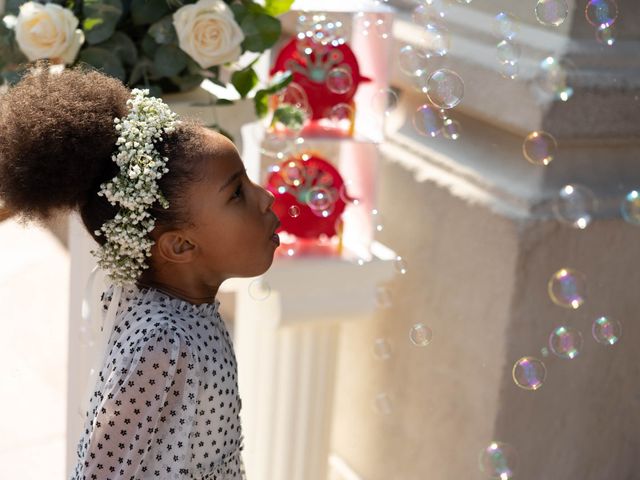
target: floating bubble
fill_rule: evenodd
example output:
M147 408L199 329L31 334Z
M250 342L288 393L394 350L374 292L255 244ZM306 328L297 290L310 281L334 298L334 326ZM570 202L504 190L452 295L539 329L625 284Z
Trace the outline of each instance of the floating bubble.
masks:
M350 91L353 86L353 78L350 71L342 67L334 67L327 73L326 82L327 88L332 92L338 94L344 94Z
M346 203L344 204L352 204L356 206L360 204L360 200L352 196L352 189L354 189L354 184L352 180L348 179L342 184L339 190L339 195L340 199Z
M546 368L543 362L536 358L529 356L525 356L516 361L512 370L512 378L517 386L526 390L536 390L543 385L546 375Z
M554 137L549 133L542 131L535 131L528 134L523 143L523 154L528 161L536 165L548 165L554 158L557 148L557 143Z
M618 6L614 0L590 0L587 4L585 10L585 15L588 22L595 27L610 26L614 24L618 15Z
M290 160L280 167L281 176L285 182L289 185L296 187L300 186L304 181L304 167L299 160Z
M438 69L429 76L427 83L427 94L432 103L439 108L448 109L455 107L460 103L464 95L464 83L461 77L454 71L447 69Z
M378 209L372 209L371 212L371 220L373 227L376 232L380 232L383 230L384 226L384 219L381 213Z
M450 46L450 42L448 29L440 22L432 21L426 25L423 35L424 42L427 47L427 58L431 57L434 54L440 56L444 56L448 53Z
M521 54L521 50L519 45L513 41L507 40L503 40L497 44L496 51L498 58L502 64L513 64L517 63L520 58Z
M433 333L429 327L422 323L415 323L410 330L409 335L411 341L414 345L422 347L429 345L432 341Z
M373 353L376 358L382 360L388 360L391 356L391 345L385 338L379 338L374 341L373 348Z
M383 89L376 90L372 98L372 104L375 111L385 115L389 115L392 111L396 109L398 102L398 96L393 89Z
M291 81L278 95L278 104L286 104L291 105L302 111L307 118L312 116L313 112L306 93L300 84Z
M568 6L565 0L538 0L535 10L535 14L538 22L546 26L559 26L566 20L569 10Z
M293 205L289 207L288 211L289 215L293 218L297 218L300 214L300 209L297 205Z
M442 121L436 110L431 106L427 104L419 106L413 116L413 123L417 132L423 136L436 137L441 133L442 125Z
M446 15L444 4L442 0L429 0L419 5L413 10L412 16L413 22L420 26L424 26L433 21L436 20L444 19Z
M514 16L505 12L499 12L494 19L494 33L498 39L513 40L517 36L519 29L518 19Z
M504 78L510 79L512 80L518 77L519 73L519 62L514 62L512 63L500 63L500 67L499 70L501 74Z
M623 217L625 221L631 224L636 225L640 225L640 192L637 190L632 190L626 194L620 206L620 210Z
M535 78L536 85L545 93L563 101L567 101L573 94L573 90L569 84L569 80L575 68L572 62L567 58L558 59L554 57L546 57L540 64L540 68L538 73Z
M392 303L392 299L390 290L385 286L376 287L375 295L376 305L380 308L386 309L391 307Z
M251 298L258 301L264 301L269 297L271 292L271 288L267 281L263 277L252 280L248 287L248 292Z
M373 400L373 407L376 412L383 415L390 415L393 411L393 403L390 397L387 393L381 392L376 395Z
M508 480L514 478L514 472L516 468L517 456L515 449L509 445L501 442L493 442L480 452L479 461L480 470L491 479Z
M553 274L548 283L548 292L551 299L556 305L566 308L575 309L579 308L585 302L586 284L586 277L580 272L574 269L566 268L562 268Z
M622 328L619 322L615 319L609 316L603 316L598 318L593 322L592 331L593 338L599 343L610 346L613 345L619 341L621 334Z
M587 187L574 184L572 185L565 185L560 191L552 206L554 213L559 220L564 223L575 228L582 229L586 228L592 221L597 207L597 201L595 196Z
M420 72L425 70L427 66L427 57L426 52L411 45L405 45L400 49L398 57L398 64L402 72L410 76L418 75Z
M614 35L613 26L608 26L602 25L596 29L595 36L597 41L602 44L608 46L613 46L616 40Z
M273 133L266 133L260 144L260 150L262 154L270 158L281 160L287 157L291 153L293 146L291 139L286 136Z
M582 336L580 332L573 328L564 326L560 326L553 330L549 337L549 348L554 354L562 358L572 359L578 356L582 348Z
M403 275L406 274L407 270L407 265L405 260L400 256L396 256L395 260L394 261L394 266L397 272Z
M443 123L442 132L444 137L451 140L456 140L460 137L461 127L459 122L448 117Z
M337 126L347 121L351 122L354 116L354 111L352 106L346 103L339 103L332 107L329 113L329 119Z

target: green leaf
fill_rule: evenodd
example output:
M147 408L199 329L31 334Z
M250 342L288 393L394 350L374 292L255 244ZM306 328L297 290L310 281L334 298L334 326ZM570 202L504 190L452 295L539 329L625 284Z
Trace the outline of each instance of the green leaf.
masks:
M83 13L84 19L82 25L86 40L88 44L93 45L100 43L111 37L115 30L116 26L122 15L123 11L121 0L85 0L83 4Z
M138 57L137 48L131 38L121 31L117 31L107 40L97 45L96 46L112 52L118 56L125 65L132 66L136 64Z
M166 44L177 43L178 41L177 33L173 24L173 15L167 15L153 24L149 29L148 32L158 44Z
M134 25L152 24L171 12L170 8L165 0L132 0L131 5L131 18Z
M141 47L144 54L151 58L153 58L159 46L151 36L147 34L144 37L141 43Z
M148 75L153 65L153 62L150 58L142 57L135 65L132 69L127 84L130 86L135 84L144 78L145 74Z
M292 5L294 0L266 0L265 9L266 13L270 15L275 16L282 14L290 10L291 5Z
M175 45L162 45L158 47L154 56L154 66L157 74L166 77L171 77L179 74L187 65L188 55Z
M121 61L115 54L105 49L97 47L90 47L80 51L78 59L79 61L84 62L103 72L108 75L118 78L124 82L126 79L126 73Z
M173 83L179 87L181 91L187 91L192 89L200 85L203 79L201 75L186 74L188 75L176 76L170 77L170 79Z
M254 104L256 115L260 118L264 117L268 112L268 100L269 96L274 94L288 85L292 81L293 77L291 71L286 71L276 75L268 86L263 89L257 91L254 98Z
M281 30L281 24L279 20L266 14L249 12L244 17L241 24L241 28L245 35L245 39L242 44L244 49L255 52L262 52L273 46L280 36Z
M280 122L290 129L297 130L301 129L307 118L306 113L300 108L291 104L283 104L274 111L273 120Z
M241 98L245 98L248 93L257 85L258 81L258 77L256 73L251 66L250 67L240 70L234 72L231 78L231 82L241 96Z

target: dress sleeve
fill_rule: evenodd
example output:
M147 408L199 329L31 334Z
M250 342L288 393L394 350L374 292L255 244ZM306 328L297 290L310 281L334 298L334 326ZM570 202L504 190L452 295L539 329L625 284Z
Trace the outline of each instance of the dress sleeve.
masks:
M90 434L84 456L85 478L96 480L119 479L136 480L146 476L173 479L187 478L190 455L188 440L195 417L198 386L198 374L196 356L188 336L184 331L173 325L155 327L138 340L127 345L115 344L119 349L117 359L106 365L104 375L108 376L94 415Z

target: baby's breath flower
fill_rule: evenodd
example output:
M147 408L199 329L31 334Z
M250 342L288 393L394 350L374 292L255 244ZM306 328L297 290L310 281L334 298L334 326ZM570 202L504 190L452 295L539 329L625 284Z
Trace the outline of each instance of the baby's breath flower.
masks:
M110 181L102 184L98 196L105 196L112 205L120 207L119 213L112 219L106 222L94 233L99 236L104 235L108 241L97 250L92 252L98 259L99 266L106 271L113 282L120 285L134 282L147 266L146 260L154 243L147 234L155 227L155 220L147 210L157 201L165 209L170 205L159 189L157 182L168 170L166 166L167 157L163 157L152 147L163 133L172 133L179 121L176 114L160 99L149 96L149 89L132 89L130 99L126 102L130 112L125 119L114 118L115 129L120 132L117 140L118 152L111 157L120 169L119 174Z

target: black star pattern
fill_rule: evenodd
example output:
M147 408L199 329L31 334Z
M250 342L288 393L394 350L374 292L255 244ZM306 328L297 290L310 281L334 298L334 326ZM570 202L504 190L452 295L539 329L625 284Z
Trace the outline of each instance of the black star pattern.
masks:
M77 463L71 480L141 480L152 479L246 480L241 452L243 447L239 412L241 408L237 385L237 366L231 338L218 312L219 303L194 305L150 288L127 287L123 292L109 340L108 356L97 380L86 416L83 434L77 446ZM113 291L109 289L103 296L103 316L107 312Z

